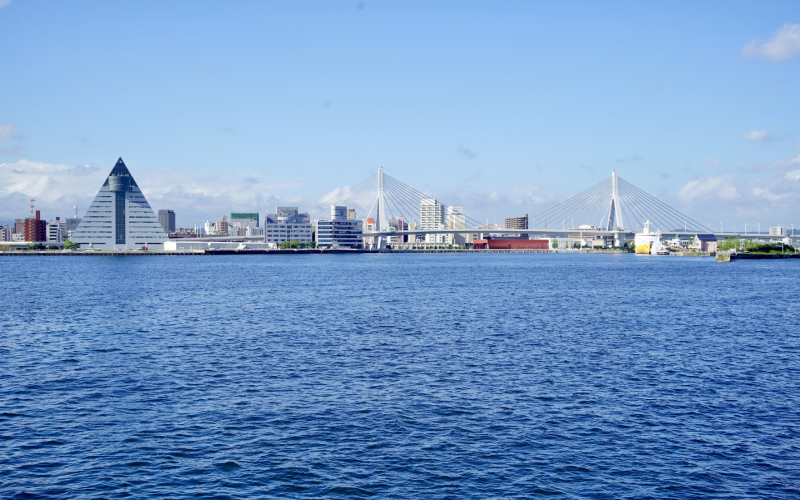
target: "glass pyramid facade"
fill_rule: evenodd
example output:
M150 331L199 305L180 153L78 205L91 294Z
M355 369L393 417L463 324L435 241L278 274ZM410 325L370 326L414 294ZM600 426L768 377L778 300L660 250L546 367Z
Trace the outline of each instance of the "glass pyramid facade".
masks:
M146 248L153 250L162 250L164 242L168 240L168 236L121 158L119 159L100 189L72 236L71 242L81 244L82 249L92 248L108 250L126 250Z

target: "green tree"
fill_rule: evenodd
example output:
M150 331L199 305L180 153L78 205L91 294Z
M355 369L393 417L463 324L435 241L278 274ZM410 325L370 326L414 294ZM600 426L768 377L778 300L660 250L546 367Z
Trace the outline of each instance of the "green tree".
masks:
M64 242L64 248L68 250L76 250L80 248L80 243L74 243L69 240L70 239L65 239Z
M718 248L721 250L732 250L740 247L740 240L735 238L727 238L718 244Z
M557 239L553 239L552 242L552 247L553 249L557 249L559 245L558 246L558 241Z

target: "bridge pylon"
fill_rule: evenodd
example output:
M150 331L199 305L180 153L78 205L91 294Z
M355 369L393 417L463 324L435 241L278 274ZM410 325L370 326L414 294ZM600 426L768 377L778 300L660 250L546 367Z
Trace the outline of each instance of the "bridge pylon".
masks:
M611 197L605 229L608 231L612 231L623 227L623 219L620 211L621 209L619 198L619 184L617 171L612 171L611 184Z

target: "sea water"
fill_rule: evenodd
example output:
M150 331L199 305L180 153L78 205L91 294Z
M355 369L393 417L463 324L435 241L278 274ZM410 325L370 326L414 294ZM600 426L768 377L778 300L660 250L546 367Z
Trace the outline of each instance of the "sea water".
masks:
M718 265L712 259L624 255L466 254L363 254L148 257L0 257L3 279L0 306L0 498L526 498L549 495L567 498L798 498L800 494L800 349L798 261L741 261Z

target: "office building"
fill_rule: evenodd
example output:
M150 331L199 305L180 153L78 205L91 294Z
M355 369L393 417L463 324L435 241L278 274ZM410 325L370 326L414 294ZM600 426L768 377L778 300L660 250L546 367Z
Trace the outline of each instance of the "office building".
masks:
M228 236L245 236L248 234L248 230L252 228L259 228L260 216L258 213L231 213L228 225Z
M444 229L446 220L445 206L434 199L422 199L420 203L420 230L427 230ZM446 235L442 234L429 234L425 236L425 242L430 243L446 243Z
M235 225L243 227L259 227L260 217L259 213L231 213L230 216L229 225Z
M254 227L247 227L245 233L245 237L250 238L255 238L259 237L264 238L265 234L264 228Z
M5 222L5 224L0 230L0 241L7 242L11 242L12 240L13 230L9 224Z
M511 229L528 230L528 214L523 215L525 216L519 217L513 217L505 219L505 229Z
M13 228L13 233L18 234L24 234L24 219L15 219L15 222Z
M168 236L121 158L120 158L103 184L72 236L71 241L81 244L83 249L92 248L111 250L126 250L146 247L150 249L163 249L163 243L168 240Z
M317 221L317 241L320 246L334 248L349 248L354 249L362 247L362 241L363 225L362 221L347 219L347 206L331 206L331 214L330 219L322 219Z
M785 236L787 233L786 227L779 226L777 227L770 227L769 230L769 235L774 236Z
M175 214L174 210L168 209L162 209L158 211L158 220L164 230L168 235L173 233L176 231Z
M276 213L267 215L264 224L264 232L263 234L265 243L274 243L278 245L286 241L296 240L301 243L311 243L313 227L308 213L300 213L297 207L276 207Z
M63 242L66 232L66 223L59 218L61 217L56 217L55 220L48 222L47 227L47 243L59 243Z
M356 210L352 208L347 210L347 219L350 220L355 220L356 218Z

